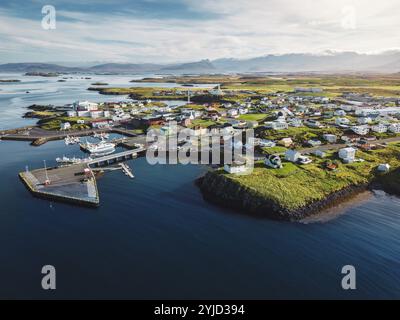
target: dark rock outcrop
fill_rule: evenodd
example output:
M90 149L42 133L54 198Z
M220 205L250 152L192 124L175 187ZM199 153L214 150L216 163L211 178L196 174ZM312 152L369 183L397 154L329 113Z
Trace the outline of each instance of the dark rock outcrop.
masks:
M210 171L204 176L200 178L196 182L202 192L204 199L215 204L235 210L250 215L278 220L297 221L317 213L324 209L331 207L353 196L358 193L365 191L369 186L365 184L361 185L352 185L331 194L321 200L312 202L305 206L292 210L285 208L278 203L259 194L255 191L244 187L223 175Z

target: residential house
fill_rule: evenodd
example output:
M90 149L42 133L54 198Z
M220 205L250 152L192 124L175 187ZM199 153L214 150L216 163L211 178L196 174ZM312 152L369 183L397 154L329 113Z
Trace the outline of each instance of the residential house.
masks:
M336 143L337 141L337 136L333 134L323 134L323 140L324 138L327 142L332 143Z
M228 110L227 111L228 116L233 118L238 116L239 114L239 113L238 109L233 108Z
M276 143L272 141L263 139L260 139L259 144L260 148L261 147L271 148L276 146Z
M369 117L361 117L357 119L357 122L362 125L368 124L372 123L373 120Z
M71 129L71 124L68 122L64 122L66 123L61 123L60 129L63 130L67 130Z
M293 144L293 140L290 138L283 138L278 142L279 144L280 145L281 145L285 147L289 147Z
M373 126L372 125L371 129L373 132L380 133L386 133L388 130L388 126L381 123L378 124Z
M93 102L85 101L77 101L72 104L74 110L77 111L93 111L98 109L98 104Z
M292 150L287 150L285 154L285 160L289 161L294 163L298 161L298 160L301 155L301 153L295 150L294 150L290 149Z
M71 111L67 111L66 114L68 117L76 117L77 116L77 112L73 110L69 110Z
M355 126L351 127L351 130L355 133L359 135L366 135L368 134L370 129L369 128L368 126Z
M315 150L314 153L314 155L320 158L322 158L326 157L326 153L324 151L320 150Z
M308 119L304 121L304 124L309 127L314 128L322 128L323 126L320 122L312 119Z
M290 126L295 127L301 127L303 124L301 119L297 118L290 118L288 122Z
M400 133L400 123L394 123L390 125L388 129L390 132L395 133Z
M342 117L346 116L346 111L339 109L340 110L335 110L334 113L335 116L339 116Z
M390 171L390 165L386 163L387 164L380 164L377 169L380 172L386 173Z
M343 160L343 162L347 163L351 163L355 161L356 149L355 149L351 147L346 147L348 148L344 148L340 149L338 154L339 158Z
M92 128L109 128L111 123L111 122L107 120L103 120L99 119L100 120L95 120L91 121Z
M234 162L231 164L226 164L224 165L224 169L227 173L232 174L236 174L245 173L248 169L245 163L239 162Z
M266 129L267 128L269 128L275 130L284 130L289 128L288 123L280 121L273 121L269 122L265 122Z
M311 146L312 147L320 146L323 143L319 140L313 139L311 139L307 141L307 144Z
M350 124L350 120L347 118L336 118L335 121L336 125L342 126L346 126Z

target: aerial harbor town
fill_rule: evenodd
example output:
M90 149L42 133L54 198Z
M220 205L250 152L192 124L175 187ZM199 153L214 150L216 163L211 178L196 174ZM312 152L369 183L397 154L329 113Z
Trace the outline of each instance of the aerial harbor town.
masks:
M157 143L146 140L146 132L156 130L164 137L179 134L180 130L189 129L193 136L200 137L224 132L221 145L227 144L228 137L254 129L254 137L231 145L235 149L254 148L254 171L247 174L246 159L226 161L197 181L206 199L219 204L241 208L244 212L277 219L297 220L316 213L373 185L395 193L399 191L400 113L400 96L395 86L400 80L395 77L307 76L208 75L136 80L137 83L174 81L184 86L177 88L125 87L125 88L109 87L104 83L87 88L105 95L129 95L130 100L122 102L109 102L73 101L65 105L30 105L24 117L39 118L37 125L24 128L17 128L1 132L1 140L27 140L37 147L51 140L64 139L66 145L77 144L90 155L85 158L57 157L58 168L43 168L19 173L22 180L34 194L83 204L100 205L95 176L101 170L92 168L123 162L118 166L128 177L135 177L131 169L122 161L145 154L146 149L158 150ZM92 135L99 142L87 142L84 137ZM108 140L109 133L117 133L122 137ZM256 200L244 203L249 192ZM172 120L178 124L174 132L169 125ZM165 103L169 100L180 101L179 105ZM115 153L117 145L127 150ZM186 141L178 141L177 152ZM194 87L194 84L201 84L208 87ZM188 150L197 146L189 145Z
M138 300L129 312L159 319L232 317L256 318L251 300L255 300L262 314L271 310L261 300L347 300L400 299L400 67L399 22L400 2L396 0L303 0L116 0L112 1L40 0L1 0L0 11L0 300L102 300L111 299ZM290 310L277 304L279 312Z

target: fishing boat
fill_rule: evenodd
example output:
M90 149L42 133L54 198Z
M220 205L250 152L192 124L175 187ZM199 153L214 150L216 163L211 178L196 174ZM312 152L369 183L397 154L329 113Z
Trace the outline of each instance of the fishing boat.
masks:
M104 132L102 133L94 133L93 136L94 138L103 139L107 139L109 138L109 134Z
M67 136L64 140L66 145L71 145L75 144L80 143L80 141L79 137L73 137Z
M57 159L56 157L56 162L61 165L65 165L76 164L86 163L92 160L94 160L93 159L89 157L87 158L77 158L75 157L71 158L64 156L62 158L58 157Z
M115 150L115 144L107 142L106 141L102 139L99 143L91 143L87 142L84 144L80 144L81 148L86 151L95 156L102 156L110 154L114 152Z

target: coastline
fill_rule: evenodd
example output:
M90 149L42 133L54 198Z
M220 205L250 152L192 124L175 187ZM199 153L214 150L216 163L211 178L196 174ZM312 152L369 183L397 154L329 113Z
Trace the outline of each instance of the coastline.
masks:
M314 216L320 213L324 210L332 208L353 199L359 194L378 187L383 190L387 189L385 186L384 179L373 179L368 183L352 184L337 191L332 192L322 199L308 202L306 205L291 209L286 208L279 203L258 193L254 190L242 186L235 181L213 171L209 171L203 176L196 180L196 184L202 193L204 199L209 202L244 214L262 218L266 218L274 220L299 222L303 219Z

